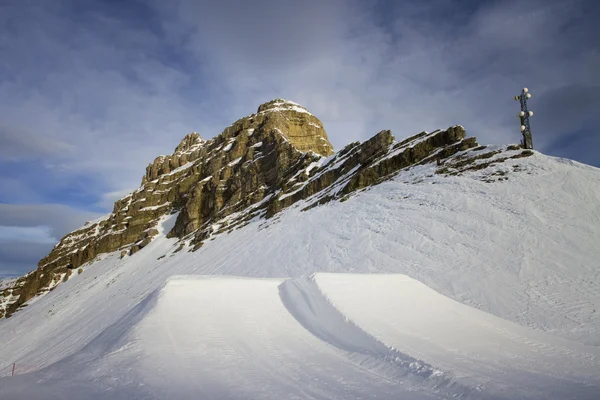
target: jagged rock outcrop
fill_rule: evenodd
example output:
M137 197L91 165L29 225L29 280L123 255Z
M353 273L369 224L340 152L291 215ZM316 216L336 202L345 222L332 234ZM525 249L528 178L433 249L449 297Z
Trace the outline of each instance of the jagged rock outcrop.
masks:
M352 193L390 178L398 171L416 164L446 158L460 151L478 146L474 138L467 138L464 129L458 126L429 133L424 132L397 143L390 131L383 131L363 143L351 143L335 155L321 122L303 107L293 102L277 99L260 106L256 113L238 120L213 139L205 141L196 133L188 134L170 155L157 157L147 168L140 188L116 202L111 214L65 236L39 264L38 269L19 279L9 288L4 290L5 300L0 308L10 315L32 297L46 292L71 275L71 271L91 261L99 254L119 251L122 257L130 256L143 249L158 232L155 228L161 216L179 211L175 225L168 236L180 238L183 245L193 251L214 234L241 227L254 217L270 217L300 200L309 200L306 209L335 199L344 200Z
M172 155L157 157L152 164L148 165L146 169L146 173L142 180L142 185L157 178L162 175L167 174L185 164L198 159L202 153L201 154L201 149L205 142L198 133L194 132L185 136Z

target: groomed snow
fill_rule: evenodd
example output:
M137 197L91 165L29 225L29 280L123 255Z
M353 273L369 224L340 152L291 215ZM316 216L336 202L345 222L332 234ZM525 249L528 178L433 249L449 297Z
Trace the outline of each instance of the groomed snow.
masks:
M122 318L102 332L80 351L39 372L1 380L0 395L3 399L34 398L86 398L140 398L273 399L420 398L513 398L517 391L522 399L570 398L591 399L600 394L600 379L595 371L600 355L600 349L563 340L524 328L459 303L441 295L405 275L318 274L310 279L281 279L183 276L170 278L162 288L150 294Z
M332 306L348 320L388 347L401 353L410 355L443 371L449 371L467 387L476 387L487 393L510 399L517 392L524 398L593 398L600 393L600 348L562 339L526 328L457 302L432 290L420 282L403 275L379 275L317 274L314 279L316 285Z

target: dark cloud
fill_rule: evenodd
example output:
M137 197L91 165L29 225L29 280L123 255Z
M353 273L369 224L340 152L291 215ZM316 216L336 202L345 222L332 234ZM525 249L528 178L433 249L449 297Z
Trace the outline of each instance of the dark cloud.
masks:
M266 68L270 70L284 68L295 68L313 58L320 58L324 56L339 43L347 29L346 23L353 17L351 2L338 0L321 1L317 0L309 0L293 4L287 1L273 0L263 0L259 2L251 2L235 0L226 0L218 2L208 1L180 0L169 4L158 2L156 4L164 14L172 18L169 28L173 33L188 36L183 42L188 45L190 50L199 55L208 53L213 57L218 57L220 62L237 62L254 72L258 69Z

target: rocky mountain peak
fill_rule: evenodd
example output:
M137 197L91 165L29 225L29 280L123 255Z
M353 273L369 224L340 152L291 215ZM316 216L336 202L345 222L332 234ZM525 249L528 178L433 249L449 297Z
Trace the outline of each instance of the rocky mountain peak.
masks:
M310 114L306 108L295 102L283 99L278 98L262 104L258 107L257 114L269 112L276 112L293 111Z
M334 153L333 147L329 141L325 130L321 121L307 110L306 108L292 101L281 99L275 99L259 106L256 114L249 117L260 123L264 123L268 129L274 129L282 135L296 148L302 152L311 151L320 155L328 156Z

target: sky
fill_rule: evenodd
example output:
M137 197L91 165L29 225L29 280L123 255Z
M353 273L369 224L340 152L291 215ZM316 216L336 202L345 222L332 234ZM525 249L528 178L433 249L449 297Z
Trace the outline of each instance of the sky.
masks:
M112 211L112 202L138 187L147 164L160 154L170 154L185 135L195 130L208 140L237 119L255 112L260 104L278 97L300 102L323 122L334 148L339 149L349 142L367 139L383 129L390 129L398 140L420 132L460 124L482 144L519 143L519 104L513 99L525 85L531 90L533 147L542 152L600 167L600 47L600 5L594 0L431 0L302 0L211 1L197 0L0 0L0 277L19 275L31 270L62 236L89 220Z

